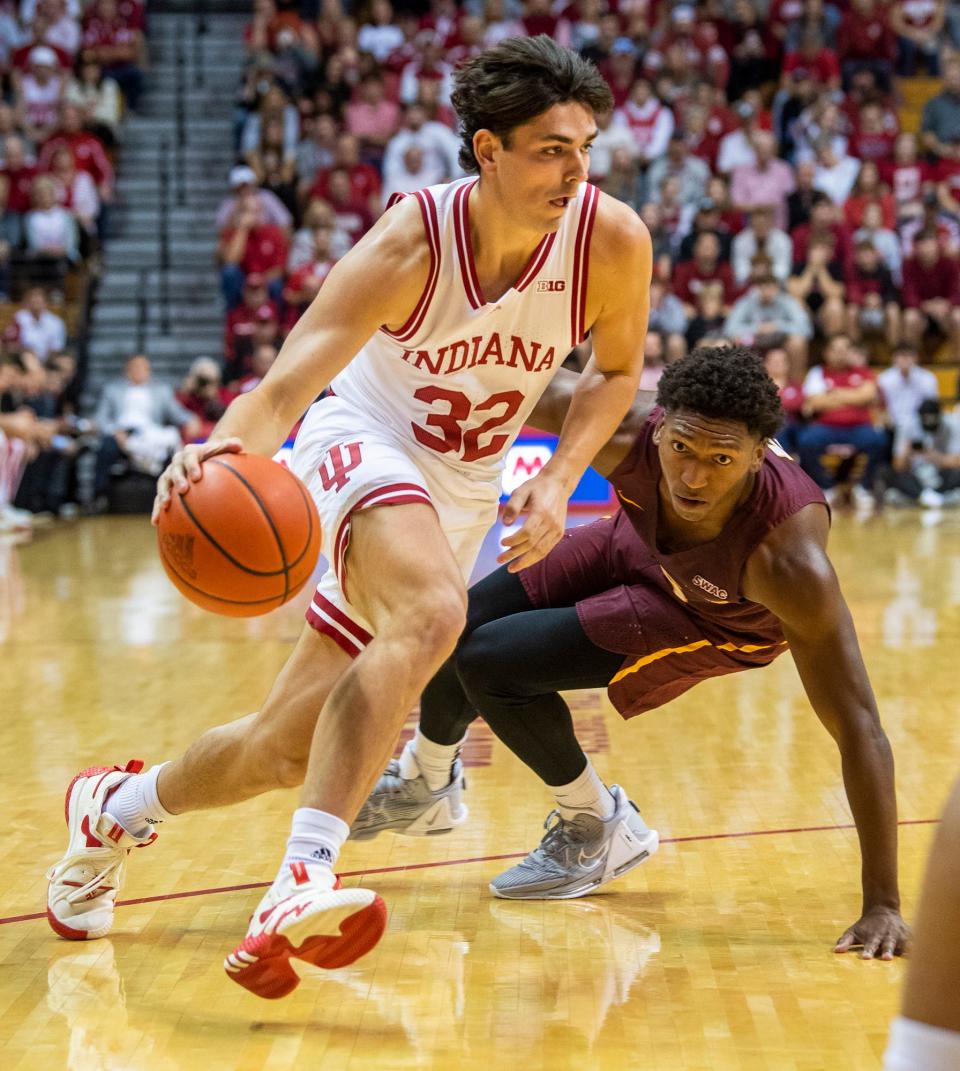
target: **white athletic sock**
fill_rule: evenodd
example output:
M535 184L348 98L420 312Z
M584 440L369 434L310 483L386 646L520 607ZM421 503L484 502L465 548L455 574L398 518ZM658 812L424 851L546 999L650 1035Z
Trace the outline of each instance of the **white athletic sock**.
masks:
M175 817L162 806L157 793L157 780L160 772L167 762L154 766L147 772L130 776L109 797L104 808L105 812L112 816L131 835L139 837L146 836L152 826Z
M315 808L299 807L294 813L281 871L290 863L299 861L324 865L332 869L335 865L340 851L349 833L349 825L338 817Z
M960 1066L960 1033L899 1016L892 1021L889 1042L885 1054L884 1071L953 1071Z
M568 820L582 813L592 814L602 819L608 819L615 813L616 805L614 798L597 773L588 758L586 768L574 781L562 786L548 786L556 799L558 809L563 819Z
M414 779L418 772L422 773L429 788L435 792L446 787L450 783L453 764L466 739L466 735L457 743L449 745L436 744L424 736L418 727L412 740L406 744L400 759L400 775L406 779Z

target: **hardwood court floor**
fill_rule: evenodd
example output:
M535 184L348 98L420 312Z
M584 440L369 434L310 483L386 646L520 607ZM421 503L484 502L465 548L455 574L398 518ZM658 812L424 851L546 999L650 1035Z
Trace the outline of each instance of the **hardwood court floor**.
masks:
M347 848L340 862L349 884L363 880L386 897L391 913L388 933L376 951L349 970L309 974L295 994L277 1003L261 1001L230 983L220 967L276 866L296 794L277 794L231 809L169 822L152 849L134 854L112 937L85 945L56 940L43 919L46 867L63 851L62 791L78 767L139 756L151 763L175 754L202 729L257 707L300 627L300 605L248 623L209 616L182 601L161 573L146 520L104 517L53 530L20 547L0 543L0 806L6 822L0 874L0 1049L4 1068L144 1071L459 1068L588 1069L839 1071L878 1067L904 966L834 956L831 943L859 912L858 854L833 745L809 709L788 656L769 668L704 684L669 708L623 724L600 693L576 696L577 722L602 774L627 786L665 842L656 858L593 898L551 904L496 901L485 882L537 842L550 801L538 783L482 728L475 730L467 756L471 822L452 836L425 840L389 837ZM960 646L960 518L894 514L864 522L838 518L832 545L897 757L905 911L912 914L933 823L960 762L956 656Z

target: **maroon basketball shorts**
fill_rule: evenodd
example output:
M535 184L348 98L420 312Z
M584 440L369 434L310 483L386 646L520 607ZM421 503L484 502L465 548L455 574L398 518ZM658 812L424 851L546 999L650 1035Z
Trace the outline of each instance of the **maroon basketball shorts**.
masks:
M781 634L745 635L698 614L670 592L658 562L621 514L619 524L616 516L570 530L546 559L518 574L531 601L537 609L575 606L587 639L600 648L624 655L623 665L607 686L610 700L625 719L661 706L703 680L768 664L787 648Z

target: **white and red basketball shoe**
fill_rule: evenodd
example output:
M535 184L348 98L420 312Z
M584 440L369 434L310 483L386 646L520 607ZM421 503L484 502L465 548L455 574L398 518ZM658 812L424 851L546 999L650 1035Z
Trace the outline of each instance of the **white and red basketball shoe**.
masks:
M322 968L332 969L349 965L372 949L379 941L386 927L387 915L385 902L373 891L357 888L342 888L339 879L328 867L299 862L288 865L266 893L251 917L246 938L224 961L224 968L232 979L258 996L274 1000L287 995L299 985L300 978L289 961L292 957Z
M64 857L47 872L48 886L47 917L51 928L60 936L69 940L87 940L105 936L112 927L115 901L121 885L124 862L131 849L151 844L158 835L152 831L144 837L133 836L103 810L107 798L124 780L143 769L142 760L132 760L123 767L93 767L82 771L75 776L68 787L65 799L65 816L69 834L68 846Z

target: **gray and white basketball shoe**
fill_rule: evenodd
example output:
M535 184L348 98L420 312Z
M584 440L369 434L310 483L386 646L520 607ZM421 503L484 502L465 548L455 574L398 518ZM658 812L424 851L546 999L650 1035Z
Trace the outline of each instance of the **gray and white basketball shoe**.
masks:
M349 836L350 840L369 840L387 831L410 836L437 835L447 833L465 822L469 813L461 798L466 785L461 761L458 757L453 764L449 784L433 792L420 772L413 779L401 776L400 760L391 760L352 825Z
M615 813L606 821L585 812L565 820L555 809L545 821L546 832L540 844L520 862L495 878L488 886L496 896L508 899L568 899L586 895L637 866L656 852L659 844L658 832L646 826L636 806L618 785L609 787L616 803Z

